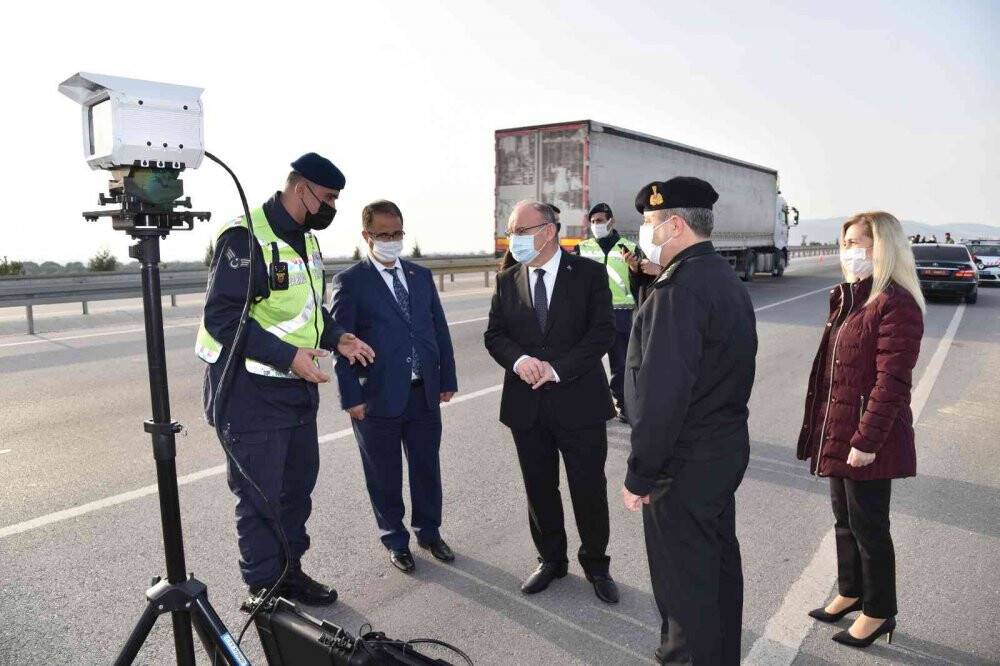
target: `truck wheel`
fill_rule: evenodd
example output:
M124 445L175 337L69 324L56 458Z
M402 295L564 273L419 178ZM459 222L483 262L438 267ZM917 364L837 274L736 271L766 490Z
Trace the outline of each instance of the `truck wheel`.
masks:
M976 290L965 296L965 303L970 304L976 304L978 296L978 291Z
M783 275L785 268L785 264L783 254L781 251L775 251L773 254L774 267L772 271L772 276L776 277L780 277Z
M743 271L740 277L743 282L753 282L756 266L756 256L754 250L748 250L744 256Z

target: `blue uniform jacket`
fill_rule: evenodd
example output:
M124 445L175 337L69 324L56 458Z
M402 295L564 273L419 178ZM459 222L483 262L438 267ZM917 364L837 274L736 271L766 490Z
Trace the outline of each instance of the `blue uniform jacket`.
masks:
M263 329L256 321L248 319L244 348L234 364L227 414L227 424L233 433L293 427L315 420L319 399L317 385L303 380L266 377L248 373L242 359L247 356L285 371L290 367L296 348ZM206 368L204 403L206 418L213 424L214 394L245 303L249 273L249 232L243 227L232 227L220 236L214 251L204 311L204 321L207 331L224 346L219 360ZM306 259L304 231L288 214L277 193L264 204L264 211L274 232ZM255 243L253 297L259 300L269 296L267 263L259 246ZM336 326L328 311L321 307L324 319L324 331L318 347L333 351L343 330Z
M366 368L337 357L336 368L342 409L365 403L368 415L379 417L398 417L405 411L409 397L411 380L411 350L415 347L421 359L424 388L429 406L437 406L441 392L457 392L456 368L453 348L447 323L430 270L407 261L401 261L409 293L412 326L408 324L394 296L370 259L365 259L335 277L331 312L336 324L368 343L375 351L375 362Z

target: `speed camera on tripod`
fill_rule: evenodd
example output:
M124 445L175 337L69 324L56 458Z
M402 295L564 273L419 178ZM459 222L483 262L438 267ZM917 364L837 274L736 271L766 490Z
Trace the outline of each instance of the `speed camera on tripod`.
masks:
M135 166L181 170L200 167L204 154L204 130L201 88L80 72L58 85L60 92L82 105L83 139L85 158L93 170Z

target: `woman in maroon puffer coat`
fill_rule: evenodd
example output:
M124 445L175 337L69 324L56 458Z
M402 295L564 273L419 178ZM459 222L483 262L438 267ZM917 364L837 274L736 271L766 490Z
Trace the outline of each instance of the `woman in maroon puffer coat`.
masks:
M863 648L883 634L891 638L895 625L896 604L894 551L889 529L891 479L915 476L916 460L910 397L913 371L922 341L924 306L911 249L899 222L886 212L859 213L844 223L841 234L841 264L846 281L831 292L830 314L810 376L803 424L797 448L798 459L810 459L810 469L815 475L829 477L834 516L838 566L838 596L825 607L809 612L813 618L834 623L852 611L862 611L849 630L834 635L834 641Z

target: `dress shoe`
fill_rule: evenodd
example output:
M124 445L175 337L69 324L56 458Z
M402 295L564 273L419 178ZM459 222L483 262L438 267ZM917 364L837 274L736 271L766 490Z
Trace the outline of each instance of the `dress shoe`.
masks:
M407 548L397 550L390 550L390 561L396 568L405 573L412 573L415 569L415 563L411 551Z
M893 634L896 627L896 622L895 617L890 617L883 622L882 625L866 637L860 638L856 638L850 634L847 630L841 631L833 636L832 640L841 644L853 647L866 648L883 635L887 635L887 642L891 644Z
M326 606L335 603L338 597L336 590L320 583L306 574L300 569L290 569L284 583L281 596L313 606Z
M537 569L528 578L521 587L521 591L526 594L534 594L542 591L546 589L554 579L566 577L568 570L568 562L562 562L557 563L551 562L541 562Z
M609 574L586 574L587 580L592 583L596 596L605 603L611 604L615 604L619 602L619 592L616 584Z
M429 550L434 558L443 562L451 562L455 560L455 555L446 542L442 538L436 541L427 543L418 543L421 548Z
M809 616L820 621L828 623L836 623L848 614L862 609L862 599L858 598L855 602L851 604L837 613L827 613L824 606L807 612Z

